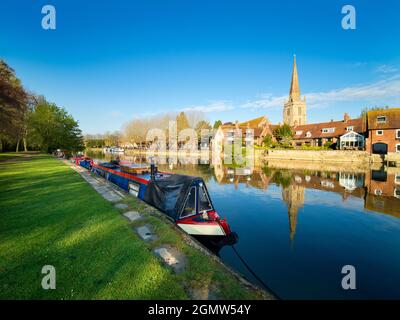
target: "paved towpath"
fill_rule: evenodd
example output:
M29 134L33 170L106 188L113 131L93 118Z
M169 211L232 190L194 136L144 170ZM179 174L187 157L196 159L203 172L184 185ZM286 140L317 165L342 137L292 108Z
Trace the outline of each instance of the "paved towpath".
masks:
M126 195L122 192L116 187L111 184L106 180L100 177L97 177L90 174L90 171L82 167L74 165L69 161L65 160L64 162L74 170L80 174L95 190L107 200L111 202L120 202Z

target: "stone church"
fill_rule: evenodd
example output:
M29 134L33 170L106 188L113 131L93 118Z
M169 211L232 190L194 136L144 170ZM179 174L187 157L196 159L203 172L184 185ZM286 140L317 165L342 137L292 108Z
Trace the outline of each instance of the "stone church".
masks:
M291 85L289 94L289 98L284 105L283 114L283 122L292 126L304 125L307 123L306 106L306 99L301 97L297 69L296 56L294 56L294 61L292 74Z

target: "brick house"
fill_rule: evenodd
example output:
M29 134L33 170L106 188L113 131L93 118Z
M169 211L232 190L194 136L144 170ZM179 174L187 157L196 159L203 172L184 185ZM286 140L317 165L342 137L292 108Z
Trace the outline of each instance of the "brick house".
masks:
M394 108L392 109L368 111L365 117L366 143L366 149L369 153L380 154L400 153L400 108Z
M240 123L237 120L236 123L229 122L225 123L218 128L214 135L213 140L214 147L218 147L221 151L225 142L229 142L233 143L235 136L239 136L241 134L244 143L248 143L248 142L260 145L262 144L263 137L268 133L272 132L269 127L269 123L268 119L264 116L256 118Z
M345 113L342 121L333 121L295 126L293 128L294 135L292 144L295 146L307 145L312 146L322 146L329 142L336 145L337 149L347 147L344 145L342 146L339 144L340 138L352 132L354 137L354 142L352 146L353 149L360 149L364 148L364 138L363 134L364 130L363 126L363 122L361 118L351 119L347 113Z

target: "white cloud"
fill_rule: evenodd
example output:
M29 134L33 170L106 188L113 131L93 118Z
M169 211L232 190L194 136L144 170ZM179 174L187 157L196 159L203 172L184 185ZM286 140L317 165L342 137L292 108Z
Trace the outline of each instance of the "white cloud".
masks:
M377 72L382 73L393 73L398 71L399 70L395 67L391 65L382 64L384 65L380 65L376 70Z
M400 76L396 74L396 76L370 84L365 84L339 89L337 89L325 92L317 92L305 93L304 96L306 96L308 105L312 108L318 108L318 107L330 105L337 102L370 101L375 101L385 99L395 99L399 102L400 92ZM287 96L272 96L270 95L263 99L256 100L247 102L240 107L245 108L267 108L282 107Z
M206 105L202 105L194 106L182 109L182 111L195 111L207 113L212 112L220 112L227 111L233 109L233 107L231 103L227 101L221 100L219 101L210 101L210 103Z

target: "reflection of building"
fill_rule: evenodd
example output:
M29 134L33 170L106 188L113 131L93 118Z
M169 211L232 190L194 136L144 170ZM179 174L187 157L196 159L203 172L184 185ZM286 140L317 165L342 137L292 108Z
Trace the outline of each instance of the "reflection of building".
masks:
M340 172L339 175L339 184L348 191L351 192L358 188L362 188L364 185L364 180L362 175L356 173Z
M290 234L290 239L293 240L295 235L297 222L298 209L304 206L304 199L305 189L303 186L295 185L291 185L282 189L282 194L283 200L287 203L288 207L289 226Z
M396 168L390 167L383 170L374 170L360 169L357 173L348 169L348 171L320 171L308 169L296 169L264 167L255 167L252 171L248 168L231 168L221 165L214 165L214 173L217 181L221 184L233 184L237 190L240 186L248 187L250 186L259 189L267 190L269 184L282 185L282 200L287 204L289 225L290 239L293 240L295 236L297 226L299 209L303 207L305 202L305 189L312 189L341 195L343 202L352 197L363 203L365 209L380 213L388 214L400 218L400 168Z
M395 216L400 218L400 168L383 168L380 170L372 170L366 174L366 182L367 194L365 198L365 208L371 210Z

